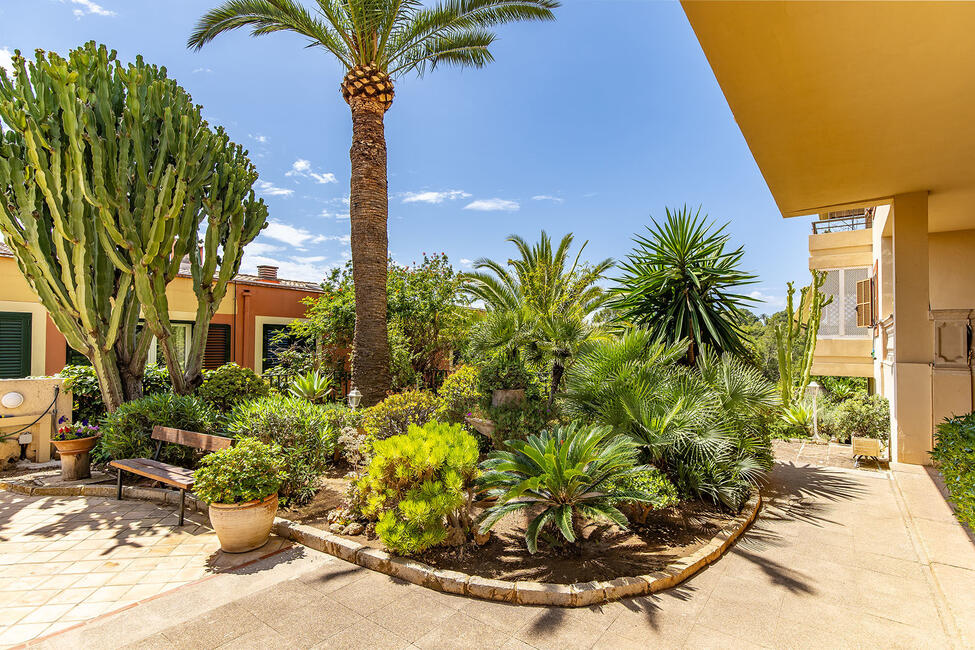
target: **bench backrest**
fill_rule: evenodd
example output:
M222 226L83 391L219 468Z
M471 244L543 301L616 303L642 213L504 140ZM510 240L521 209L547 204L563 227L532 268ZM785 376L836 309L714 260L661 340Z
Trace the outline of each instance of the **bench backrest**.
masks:
M153 440L178 444L206 451L217 451L231 447L233 442L232 438L205 434L156 425L153 429L151 436Z

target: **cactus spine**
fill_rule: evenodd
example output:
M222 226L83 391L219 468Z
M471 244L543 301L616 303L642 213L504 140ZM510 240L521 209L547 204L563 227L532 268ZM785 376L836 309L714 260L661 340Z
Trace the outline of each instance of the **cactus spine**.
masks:
M258 234L266 219L266 205L255 199L251 186L258 176L241 147L232 144L222 129L211 130L187 93L160 68L146 64L139 56L134 64L122 65L114 53L91 42L70 52L68 59L39 51L30 65L17 52L12 80L0 69L0 119L5 127L0 142L0 230L17 258L18 265L70 345L91 359L109 410L141 394L141 379L153 335L159 340L177 392L187 392L198 377L209 322L240 263L241 248ZM186 367L173 351L165 287L177 276L182 258L189 255L194 289L198 299L193 346ZM198 231L206 219L202 254L198 246ZM138 329L140 314L147 327Z
M775 327L779 374L779 389L783 407L787 408L796 402L801 400L810 382L812 365L823 308L830 304L834 298L827 296L820 290L825 281L826 273L812 269L812 283L801 289L798 310L795 309L794 300L795 288L792 282L788 283L786 312L787 321ZM798 359L795 353L798 342L802 345Z

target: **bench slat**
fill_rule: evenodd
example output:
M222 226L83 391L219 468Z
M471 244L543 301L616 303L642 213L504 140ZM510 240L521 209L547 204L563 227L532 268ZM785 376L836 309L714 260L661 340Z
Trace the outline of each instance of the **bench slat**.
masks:
M227 437L205 434L157 425L153 429L151 439L178 444L206 451L216 451L232 447L233 440Z
M194 483L193 472L184 468L177 467L149 459L124 459L110 462L110 466L183 489L191 489Z

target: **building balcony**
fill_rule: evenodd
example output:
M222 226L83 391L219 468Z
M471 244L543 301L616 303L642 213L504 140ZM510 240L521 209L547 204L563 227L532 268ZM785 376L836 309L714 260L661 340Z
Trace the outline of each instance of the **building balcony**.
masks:
M812 231L814 235L828 233L871 229L873 220L873 207L862 210L852 210L828 213L825 218L812 222Z

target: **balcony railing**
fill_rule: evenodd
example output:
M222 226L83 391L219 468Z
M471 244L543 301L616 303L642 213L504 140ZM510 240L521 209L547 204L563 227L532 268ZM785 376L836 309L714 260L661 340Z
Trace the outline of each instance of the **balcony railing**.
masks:
M861 213L861 214L837 217L812 222L812 228L813 234L818 234L842 231L851 231L871 228L873 215L872 212Z

